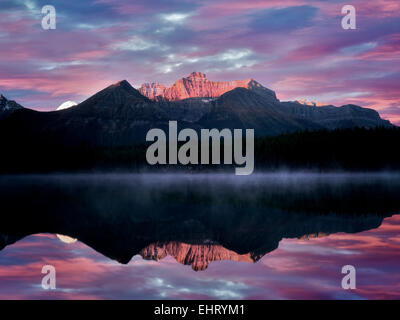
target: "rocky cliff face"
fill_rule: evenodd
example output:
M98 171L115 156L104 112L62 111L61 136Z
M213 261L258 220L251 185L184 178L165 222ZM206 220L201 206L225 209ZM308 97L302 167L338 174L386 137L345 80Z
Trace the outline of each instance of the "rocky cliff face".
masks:
M180 263L186 265L191 265L193 270L198 271L202 271L206 269L211 262L216 261L229 260L239 262L248 262L252 263L256 262L256 259L252 257L250 253L241 255L233 251L229 250L218 244L190 244L178 242L170 242L165 244L152 244L143 249L139 254L144 258L142 259L159 261L169 255L175 258Z
M159 83L144 83L139 90L140 93L145 96L149 98L150 99L155 100L159 99L156 97L163 97L167 88L167 87Z
M205 74L200 72L193 72L187 77L180 79L169 88L157 83L143 84L139 90L144 95L150 99L157 100L161 100L176 101L191 98L217 98L227 92L237 88L245 88L249 90L253 90L268 96L272 99L276 100L276 96L275 92L264 87L259 83L253 79L231 81L227 82L211 81L207 79Z

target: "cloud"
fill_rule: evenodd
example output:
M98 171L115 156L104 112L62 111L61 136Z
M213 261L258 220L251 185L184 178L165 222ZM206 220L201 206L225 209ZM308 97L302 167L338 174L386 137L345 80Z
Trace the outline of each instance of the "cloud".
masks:
M162 19L166 21L174 24L178 24L182 23L187 20L187 19L193 15L193 13L171 13L167 14L163 14L161 15Z
M342 52L346 54L356 55L359 54L370 51L377 47L378 43L376 42L367 42L369 43L364 43L352 46L342 48L341 51Z
M222 69L226 71L239 70L239 69L251 67L258 62L257 57L251 49L247 48L232 48L213 54L208 55L204 54L198 55L194 54L186 55L177 55L171 54L167 56L167 59L159 64L159 70L164 73L170 73L175 71L178 69L188 74L189 70L202 70L205 72L220 70Z
M157 48L159 50L165 50L168 48L162 46L158 43L153 41L146 40L142 38L137 36L133 36L128 40L116 43L112 46L114 50L115 49L117 50L138 51L144 51Z
M47 32L41 28L41 6L48 4L45 0L3 0L0 16L0 92L26 106L42 110L48 110L67 100L81 101L104 86L125 78L137 86L146 81L161 81L170 84L193 70L205 71L216 80L232 80L252 77L275 90L282 99L321 97L340 105L351 102L381 110L393 105L399 105L400 99L396 85L400 72L400 3L396 0L365 1L356 3L359 29L351 31L344 31L340 26L342 1L297 0L277 1L206 0L199 2L173 0L169 1L123 0L51 1L57 11L57 29ZM394 115L386 115L397 121Z

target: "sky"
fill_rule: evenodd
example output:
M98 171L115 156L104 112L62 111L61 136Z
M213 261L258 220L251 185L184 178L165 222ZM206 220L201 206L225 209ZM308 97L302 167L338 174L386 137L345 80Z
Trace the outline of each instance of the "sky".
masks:
M378 110L382 117L400 126L400 2L396 0L354 0L350 3L356 8L357 29L345 30L341 27L342 8L349 1L333 0L328 1L302 0L279 1L275 0L204 0L200 1L176 0L87 0L73 1L51 0L0 0L0 93L26 107L44 111L53 110L67 100L80 102L112 83L126 79L136 88L145 82L158 82L169 85L195 71L206 73L210 80L237 80L253 78L276 92L280 100L304 99L338 105L352 103ZM42 8L46 5L53 5L56 10L56 30L42 29Z

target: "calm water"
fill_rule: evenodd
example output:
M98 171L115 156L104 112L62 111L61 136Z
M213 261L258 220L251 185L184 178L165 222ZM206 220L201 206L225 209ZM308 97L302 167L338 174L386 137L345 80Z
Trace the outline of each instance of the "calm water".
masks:
M229 175L184 175L180 174L140 175L86 175L0 176L0 299L47 299L204 299L400 299L400 200L400 175L391 173L381 174L261 174L244 177ZM349 264L355 266L357 271L357 290L341 289L341 267ZM42 290L42 266L52 264L57 270L57 289L52 291Z

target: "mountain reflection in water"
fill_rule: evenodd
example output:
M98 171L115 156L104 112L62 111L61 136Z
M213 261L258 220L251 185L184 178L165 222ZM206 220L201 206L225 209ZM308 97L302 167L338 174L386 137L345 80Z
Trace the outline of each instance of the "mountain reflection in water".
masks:
M0 178L0 249L10 246L28 235L49 233L67 236L78 240L105 256L124 264L129 263L134 256L138 255L147 260L159 261L172 256L181 264L190 265L194 271L204 271L215 261L257 262L264 256L276 250L282 239L290 238L303 240L323 237L337 233L357 233L378 228L384 219L400 212L400 175L388 174L265 174L242 177L220 174L178 175L165 174L121 175L116 174L96 175L4 176ZM400 266L400 257L396 260Z

